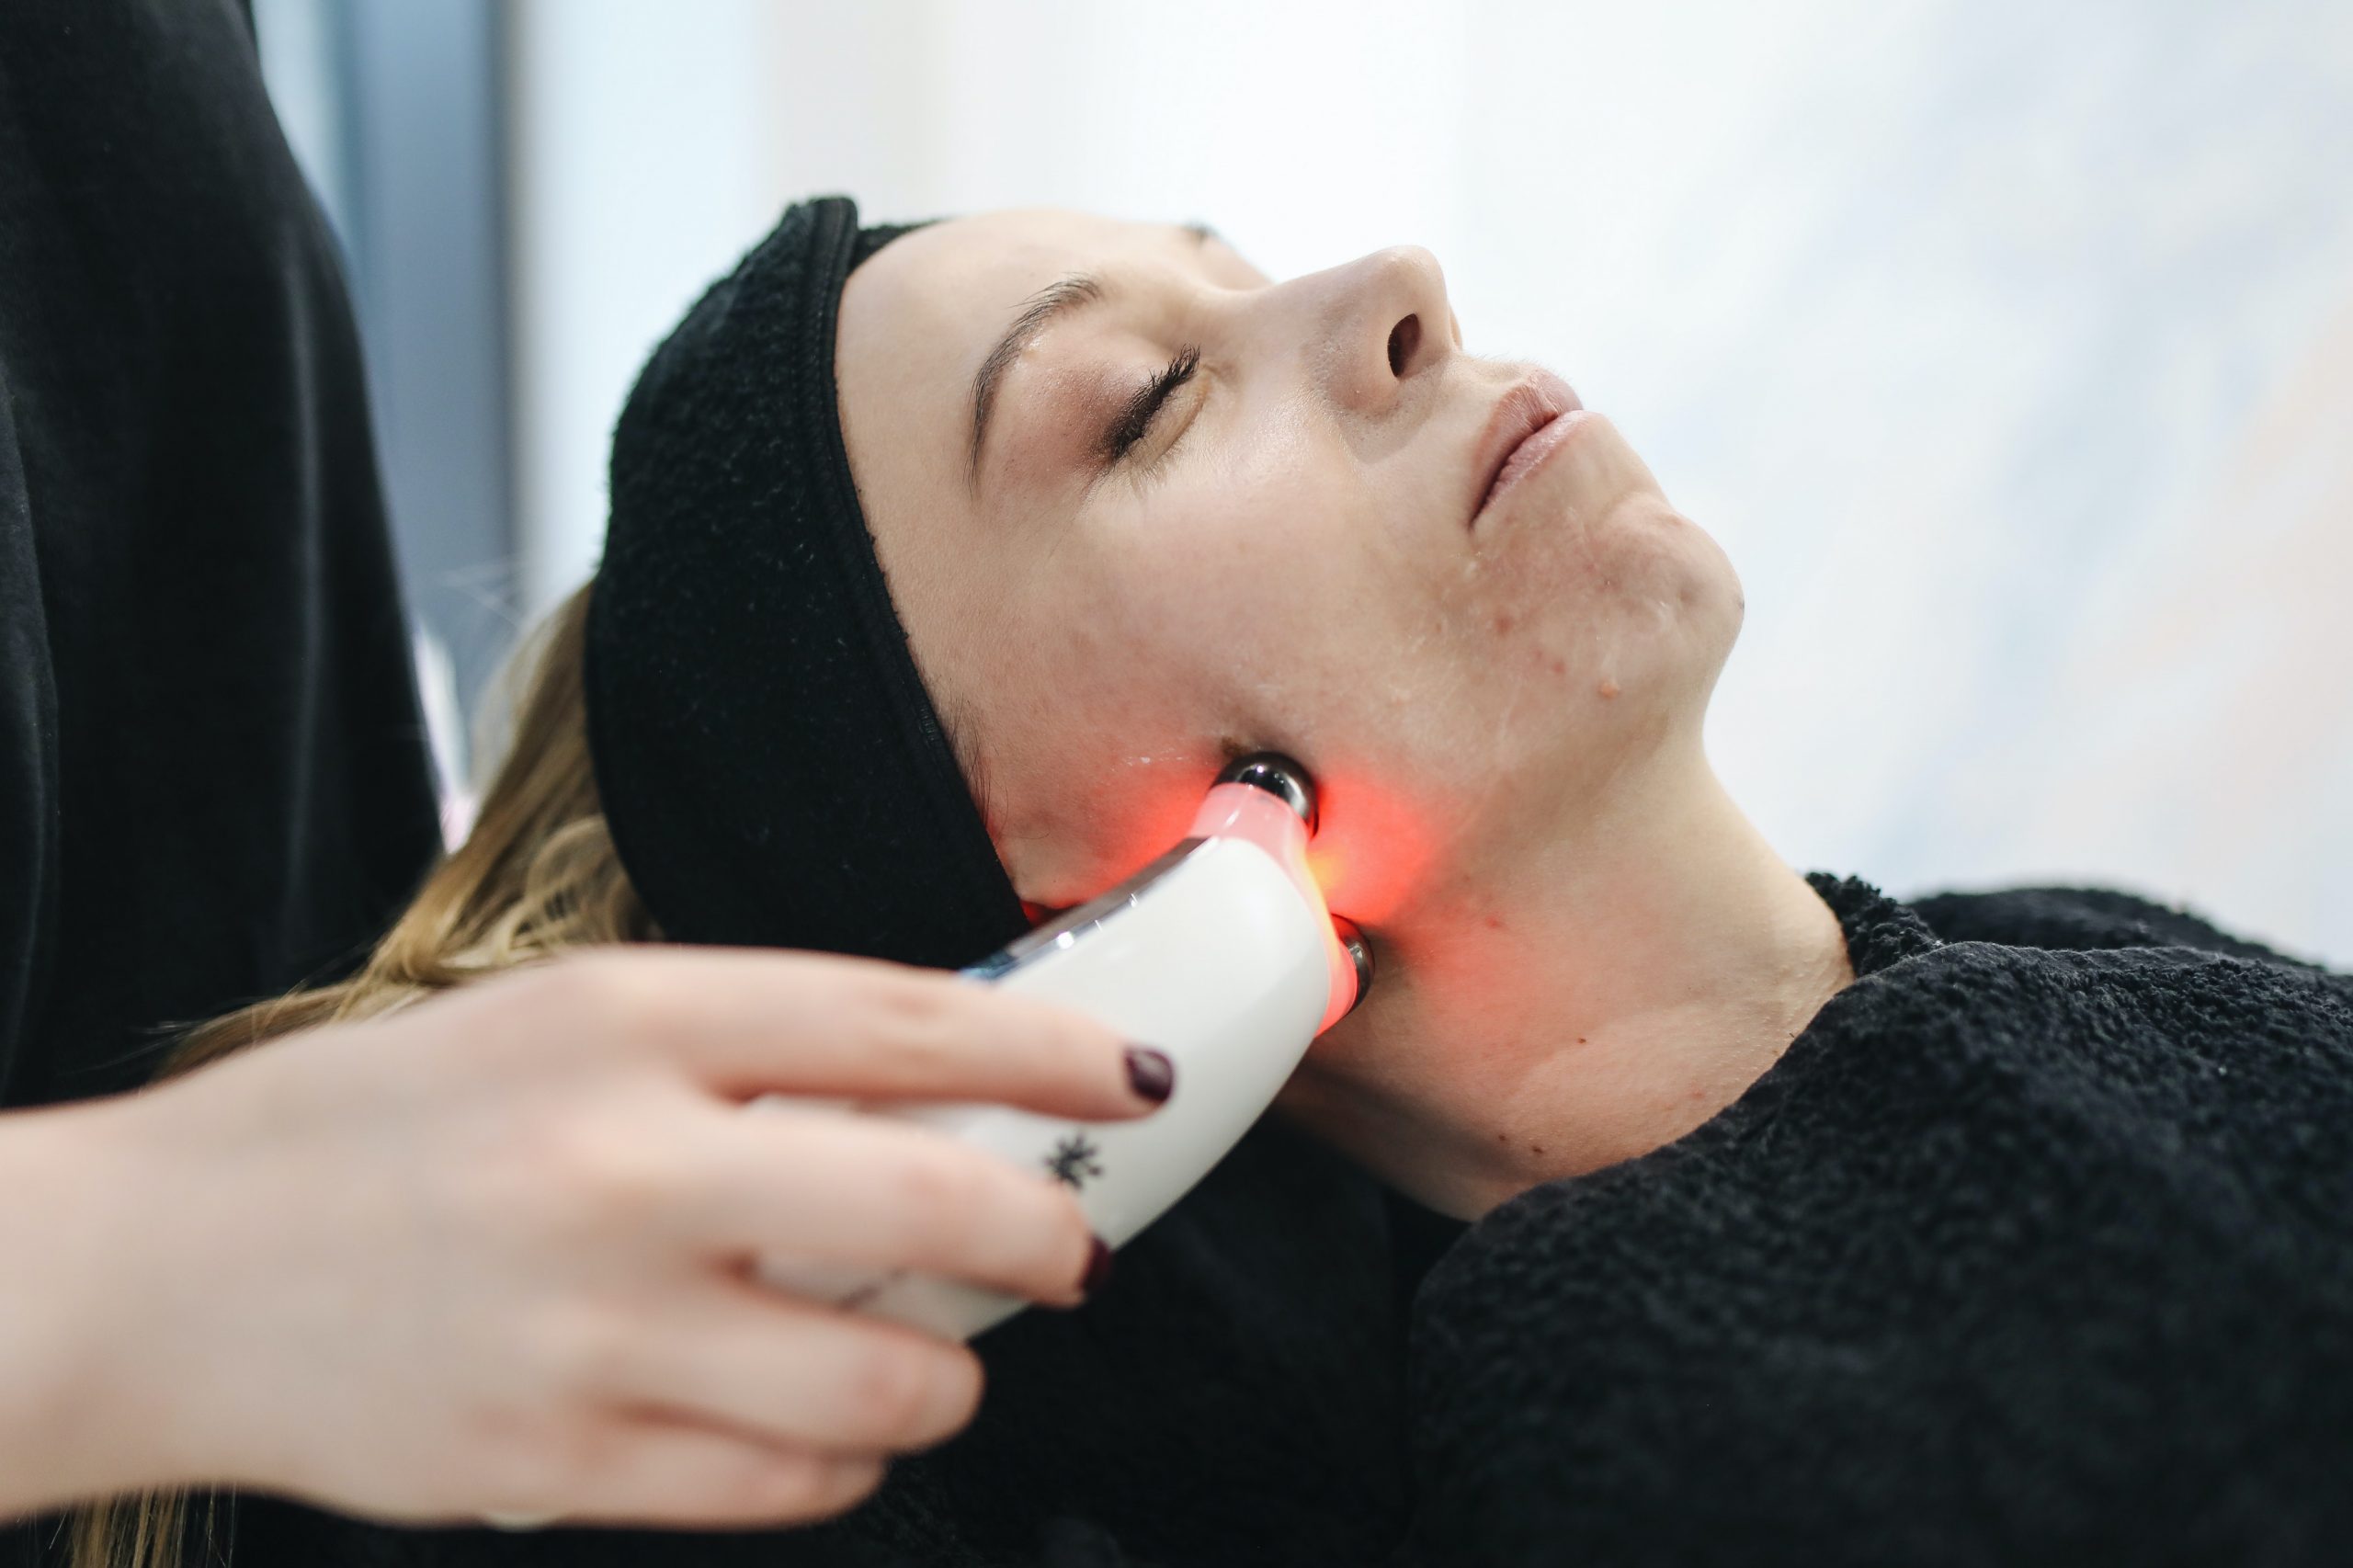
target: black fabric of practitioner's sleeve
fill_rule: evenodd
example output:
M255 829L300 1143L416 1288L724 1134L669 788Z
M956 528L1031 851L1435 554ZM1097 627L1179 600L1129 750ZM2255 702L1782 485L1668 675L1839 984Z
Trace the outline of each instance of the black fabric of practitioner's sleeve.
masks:
M378 932L434 852L437 824L371 448L357 342L331 242L271 116L244 19L232 0L8 0L0 6L0 1104L21 1105L99 1094L141 1082L168 1042L168 1026L199 1019L336 966Z
M141 1082L183 1024L338 967L377 933L429 861L438 836L370 443L357 344L331 242L284 144L261 87L249 27L233 0L7 0L0 6L0 1106L94 1096ZM0 1527L0 1565L37 1562L52 1529Z
M1677 1143L1619 1167L1526 1192L1474 1225L1427 1277L1415 1304L1412 1408L1419 1493L1413 1562L1456 1568L1547 1564L2319 1563L2343 1562L2353 1528L2353 997L2343 977L2269 955L2193 917L2120 894L2052 888L1922 900L1933 921L1856 881L1813 881L1841 919L1858 975L1736 1105Z

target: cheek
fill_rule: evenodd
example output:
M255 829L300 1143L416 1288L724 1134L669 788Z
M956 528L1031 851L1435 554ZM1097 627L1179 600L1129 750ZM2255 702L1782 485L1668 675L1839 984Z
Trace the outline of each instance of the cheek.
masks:
M1172 704L1170 715L1190 724L1199 739L1275 744L1294 726L1300 688L1318 687L1332 642L1347 630L1334 620L1331 603L1361 585L1341 543L1351 531L1352 477L1285 421L1268 421L1246 446L1218 448L1166 481L1150 481L1096 538L1090 596L1104 605L1127 658L1150 661Z
M1215 485L1190 498L1181 530L1138 546L1153 564L1135 580L1150 585L1125 621L1177 678L1199 724L1234 749L1277 748L1294 754L1316 774L1325 826L1313 849L1317 876L1339 911L1374 926L1392 917L1440 850L1431 822L1431 773L1449 775L1462 739L1463 701L1478 682L1483 649L1442 598L1449 563L1434 552L1421 515L1346 455L1304 438L1264 442L1238 457ZM1188 811L1205 768L1186 778Z
M1222 452L1120 494L1039 563L1012 603L993 615L986 705L1002 835L1055 846L1026 852L1041 903L1085 895L1165 848L1188 823L1208 779L1237 751L1277 745L1313 757L1319 731L1348 683L1346 563L1332 544L1349 520L1334 501L1347 477L1286 443L1266 442L1247 452Z
M974 630L988 652L968 666L982 683L971 700L986 737L992 817L1024 896L1050 904L1069 904L1092 895L1169 847L1191 819L1206 780L1223 764L1225 667L1218 653L1247 619L1235 611L1231 567L1221 552L1197 543L1122 550L1094 539L1056 550L1002 602L983 608Z

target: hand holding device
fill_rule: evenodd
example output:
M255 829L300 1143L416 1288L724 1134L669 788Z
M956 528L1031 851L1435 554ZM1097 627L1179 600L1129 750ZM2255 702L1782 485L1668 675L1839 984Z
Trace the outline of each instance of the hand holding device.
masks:
M741 1111L758 1094L1005 1103L1105 1128L1155 1108L1131 1085L1120 1035L1019 994L878 963L811 955L620 949L553 962L389 1016L278 1040L135 1096L0 1119L0 1254L16 1260L0 1290L0 1517L131 1489L221 1483L298 1494L349 1512L416 1520L519 1515L710 1527L801 1521L847 1507L873 1487L886 1455L931 1445L965 1423L979 1393L978 1366L961 1346L764 1289L744 1277L745 1259L774 1253L971 1281L1017 1299L1074 1304L1095 1244L1072 1190L924 1127L849 1116L802 1128Z
M1290 758L1262 753L1232 765L1209 792L1186 839L1117 889L1029 934L964 972L1000 994L1057 1003L1166 1053L1176 1064L1171 1102L1149 1120L1109 1124L981 1105L902 1105L880 1114L934 1130L1066 1184L1098 1233L1114 1247L1131 1238L1202 1178L1269 1106L1315 1037L1358 1003L1371 978L1370 950L1350 926L1331 916L1306 862L1316 814L1313 783ZM794 1291L946 1335L966 1338L1020 1309L1018 1298L920 1270L842 1267L785 1254L763 1258L761 1277ZM793 1110L791 1100L769 1100L770 1110Z

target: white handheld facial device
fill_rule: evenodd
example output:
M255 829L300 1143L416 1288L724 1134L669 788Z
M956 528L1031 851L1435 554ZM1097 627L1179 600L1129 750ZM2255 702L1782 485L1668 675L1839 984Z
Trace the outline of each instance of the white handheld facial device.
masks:
M874 1111L937 1129L1071 1186L1098 1236L1114 1248L1131 1239L1201 1179L1269 1106L1315 1036L1355 1006L1371 979L1369 949L1352 928L1330 916L1305 859L1316 812L1309 777L1290 760L1264 753L1229 766L1208 794L1186 839L1120 887L1032 932L963 972L971 979L1065 1006L1170 1057L1176 1065L1174 1094L1157 1111L1135 1122L1083 1124L991 1105L931 1105ZM931 1276L819 1267L798 1259L763 1259L760 1276L781 1288L955 1338L970 1337L1020 1310L1021 1300Z

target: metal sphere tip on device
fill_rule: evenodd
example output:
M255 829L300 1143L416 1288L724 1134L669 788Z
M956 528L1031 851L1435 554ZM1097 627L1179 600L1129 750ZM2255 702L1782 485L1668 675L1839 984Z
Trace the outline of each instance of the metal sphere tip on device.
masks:
M1219 774L1217 782L1245 784L1270 792L1286 802L1313 834L1317 824L1317 807L1313 784L1308 772L1295 761L1276 752L1259 752L1236 759Z

